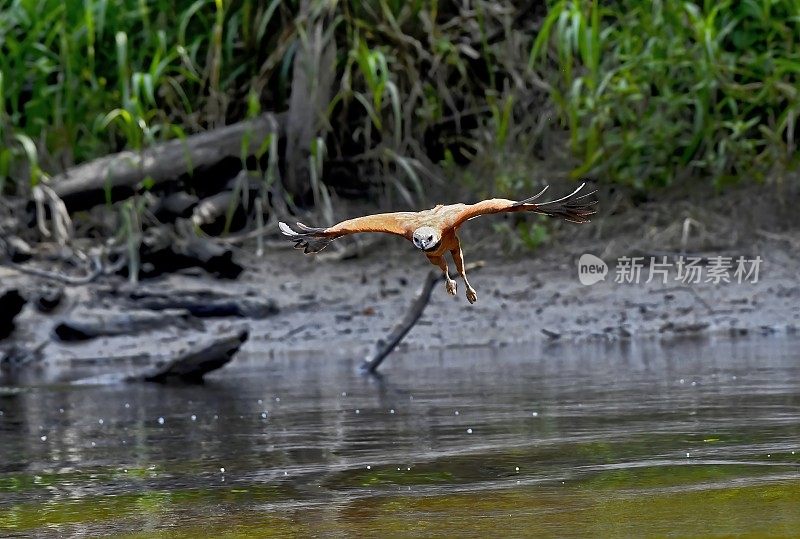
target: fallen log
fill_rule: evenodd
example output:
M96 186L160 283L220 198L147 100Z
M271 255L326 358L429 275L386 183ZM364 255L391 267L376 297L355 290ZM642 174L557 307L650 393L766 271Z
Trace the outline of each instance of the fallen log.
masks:
M16 288L4 291L0 291L0 339L5 339L12 333L15 327L14 320L21 311L27 301Z
M56 325L53 331L58 339L65 342L71 342L88 340L102 336L128 335L169 326L174 326L183 328L196 326L190 318L190 313L185 310L174 309L157 312L147 311L134 311L122 312L105 310L76 311Z
M249 334L247 330L239 330L241 331L220 335L210 342L200 344L166 361L162 364L142 374L126 377L126 382L187 383L202 383L204 377L207 373L220 368L229 362L248 338Z
M232 296L215 293L210 291L188 292L177 292L173 294L169 294L141 291L134 291L129 294L128 298L134 302L136 307L158 311L170 309L178 309L187 311L195 317L236 317L256 319L261 319L278 313L279 309L275 301L249 297Z
M227 158L239 158L254 155L262 145L265 138L273 134L281 137L284 127L284 115L267 113L251 120L241 122L218 129L190 136L185 139L165 142L139 152L125 151L81 164L53 177L51 184L56 195L61 198L70 212L88 209L96 205L107 202L107 195L113 202L130 197L145 179L153 186L168 181L177 179L184 174L191 174L198 169L216 164Z
M247 226L249 215L258 210L254 207L254 203L261 193L265 186L262 178L247 170L242 170L219 191L202 199L193 209L191 221L194 226L200 228L207 234L214 236L240 230Z
M243 329L238 331L232 331L222 334L193 346L184 351L180 351L159 361L155 366L138 373L127 375L119 373L111 373L79 379L70 383L78 385L109 385L123 383L135 383L148 382L159 383L192 384L202 383L205 375L229 363L248 338L248 331ZM139 354L128 358L138 361L146 360L151 356Z
M247 213L241 202L236 200L234 190L225 190L201 200L194 209L191 219L193 224L209 235L216 236L232 231L242 230L247 224Z
M95 257L90 261L91 267L85 275L77 276L68 275L60 272L44 270L28 264L20 264L11 263L7 266L17 272L42 278L68 285L78 286L90 283L94 281L99 277L116 268L116 264L109 268L104 267L99 257Z

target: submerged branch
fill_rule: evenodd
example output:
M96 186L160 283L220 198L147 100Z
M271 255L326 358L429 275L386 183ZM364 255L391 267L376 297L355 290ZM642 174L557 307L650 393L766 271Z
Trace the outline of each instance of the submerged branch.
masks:
M433 288L439 281L443 280L444 276L440 270L435 269L429 271L422 286L405 314L392 329L385 339L378 340L371 355L366 358L361 367L362 372L374 373L379 366L393 351L420 318L429 302ZM466 271L478 269L484 266L483 260L465 266Z

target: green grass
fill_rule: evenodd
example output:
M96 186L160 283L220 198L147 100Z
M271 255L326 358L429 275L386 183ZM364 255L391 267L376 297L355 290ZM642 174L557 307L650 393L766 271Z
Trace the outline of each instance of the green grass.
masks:
M561 0L553 3L531 50L530 65L544 74L552 84L552 96L569 131L571 148L581 162L572 175L592 173L640 188L664 185L679 180L713 181L718 186L744 179L758 181L798 164L796 119L800 106L800 5L795 0L690 2L640 2L625 0L610 2Z
M556 129L565 129L575 162L572 177L594 176L644 189L681 181L701 181L724 185L741 179L759 180L797 165L797 115L800 108L800 4L793 0L696 2L564 0L549 2L546 12L481 0L464 4L423 0L311 2L304 12L299 1L193 0L89 0L80 3L55 0L0 0L0 192L22 191L76 163L125 148L134 149L289 106L295 58L308 46L319 26L323 45L335 44L333 88L308 146L316 202L326 203L319 187L329 162L349 163L355 171L412 205L441 174L461 183L459 169L465 162L484 162L480 191L502 191L521 182L518 169L508 178L508 155L533 154Z
M275 78L275 85L282 83L278 74L281 58L269 57L279 48L280 2L254 7L251 2L135 0L70 2L54 0L18 0L0 2L0 103L0 139L4 145L0 158L0 182L38 181L43 171L51 175L70 165L123 148L139 149L163 139L178 137L248 115L248 98Z

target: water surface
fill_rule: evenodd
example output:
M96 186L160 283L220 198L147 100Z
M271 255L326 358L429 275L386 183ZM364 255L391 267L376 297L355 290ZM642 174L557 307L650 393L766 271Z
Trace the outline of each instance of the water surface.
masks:
M796 536L800 527L800 357L797 340L757 339L742 341L683 341L666 346L655 343L530 346L493 349L453 349L402 354L387 360L382 380L358 375L355 361L333 350L329 357L241 358L198 387L44 385L0 390L0 535L21 536L63 535L198 536L419 536L626 536L703 535Z

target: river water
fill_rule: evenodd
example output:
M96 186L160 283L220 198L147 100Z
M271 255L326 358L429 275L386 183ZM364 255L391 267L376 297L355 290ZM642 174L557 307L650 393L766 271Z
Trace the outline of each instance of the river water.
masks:
M431 536L660 536L800 535L800 340L772 338L737 340L565 345L437 350L396 355L387 360L382 379L358 375L356 359L332 349L330 356L244 357L215 374L201 387L165 387L143 384L102 386L54 384L0 389L0 536L96 536L109 534L138 537Z

